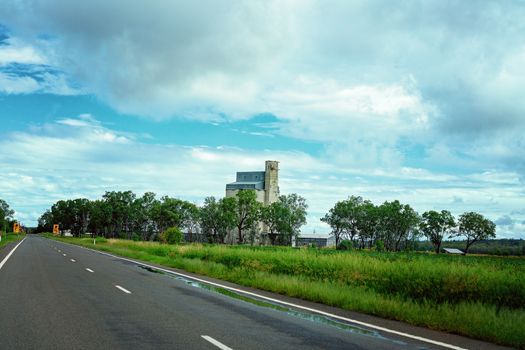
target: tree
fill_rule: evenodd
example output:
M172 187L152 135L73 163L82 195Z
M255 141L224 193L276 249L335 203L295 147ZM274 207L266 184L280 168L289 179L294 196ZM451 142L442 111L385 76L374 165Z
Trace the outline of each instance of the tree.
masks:
M179 227L188 229L190 228L194 228L195 221L198 221L198 209L195 204L179 199L165 196L152 207L151 214L152 218L156 223L161 233L170 227Z
M5 226L10 226L10 222L13 218L13 216L15 212L10 207L7 202L1 199L0 200L0 230L4 229Z
M384 241L386 250L393 251L398 251L400 248L400 243L408 238L411 232L418 226L420 219L418 214L408 205L401 204L398 200L391 202L386 201L382 205L378 207L378 225L380 238Z
M234 197L220 199L218 202L215 198L213 196L205 198L204 204L200 210L200 224L203 232L210 243L224 243L224 239L228 232L235 227L236 215L235 211L236 205L236 201Z
M353 243L359 232L359 221L365 216L364 207L365 202L361 196L352 196L347 199L336 203L336 205L320 220L328 224L332 227L332 233L336 240L336 248L339 244L341 238L346 237L350 239ZM370 202L366 202L367 205Z
M376 241L376 234L378 223L378 209L373 203L368 200L364 200L361 205L360 212L357 222L357 226L360 243L360 248L365 248L367 244L370 249L375 243Z
M420 228L423 233L436 248L436 253L439 254L443 238L446 234L452 233L450 232L456 225L453 215L449 211L445 210L439 212L433 210L425 212L422 216L422 220L420 224Z
M38 220L38 223L37 232L50 232L52 231L53 223L53 218L51 210L47 209Z
M142 197L136 199L133 204L134 208L132 212L133 212L133 219L132 221L133 231L139 233L142 240L148 240L153 237L157 229L156 224L152 217L154 208L160 203L156 198L156 194L152 192L145 192Z
M90 223L88 229L96 235L101 235L105 237L109 237L110 229L112 225L112 210L109 203L104 200L96 200L91 202L91 218Z
M280 196L276 202L272 203L268 206L262 208L261 213L262 221L267 225L269 238L272 245L277 243L284 244L291 244L292 237L297 237L300 233L300 229L306 222L306 210L308 207L304 198L294 193L294 194Z
M182 227L187 231L190 243L193 240L193 233L197 232L200 227L199 222L200 224L200 208L196 205L192 203L186 202L188 203L185 208L185 212L183 216L183 220Z
M348 230L349 225L347 215L347 206L345 201L338 201L329 211L320 221L327 223L331 228L335 239L335 244L337 248L341 240L346 234Z
M267 226L268 232L268 236L272 245L276 245L277 238L280 232L284 231L285 222L287 215L288 217L287 209L280 200L262 208L261 212L261 216L262 220Z
M495 231L496 227L495 223L486 218L482 215L478 213L472 212L466 212L459 217L458 224L459 222L458 232L452 236L463 236L467 239L465 250L466 255L471 245L478 241L490 238L495 238L496 234Z
M131 232L133 212L134 208L133 204L137 196L131 191L112 191L104 193L103 198L106 202L110 211L111 218L110 223L110 233L113 237L115 234L126 236L129 240L131 237Z
M241 244L244 242L244 236L243 234L244 230L249 229L259 220L261 205L256 199L256 192L253 190L239 190L234 198L236 199L235 217L236 225L238 236L238 243Z
M87 231L91 216L91 202L87 199L83 198L79 198L69 202L69 204L74 215L73 222L72 232L77 236L84 235Z

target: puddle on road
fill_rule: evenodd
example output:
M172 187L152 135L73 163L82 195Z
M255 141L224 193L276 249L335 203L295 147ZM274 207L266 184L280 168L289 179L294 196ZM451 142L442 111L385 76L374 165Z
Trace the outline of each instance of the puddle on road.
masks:
M229 297L261 307L272 309L299 318L313 322L335 327L339 329L353 333L372 337L392 342L399 345L408 345L405 342L385 337L378 332L351 325L347 323L336 320L326 316L318 315L313 313L300 311L275 303L253 297L249 297L238 293L233 292L227 289L210 285L179 276L168 274L162 271L143 265L139 265L139 267L153 273L164 274L174 279L182 281L188 285L198 288L221 294ZM425 347L418 347L418 349L423 350L428 349Z
M151 268L152 267L142 265L138 265L138 267L139 267L150 272L155 273L161 274L165 274L165 273L159 270Z

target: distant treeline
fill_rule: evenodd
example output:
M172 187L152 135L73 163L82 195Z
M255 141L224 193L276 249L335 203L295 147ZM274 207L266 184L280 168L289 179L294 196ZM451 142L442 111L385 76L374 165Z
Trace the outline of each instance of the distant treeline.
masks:
M220 198L207 197L201 207L184 200L164 196L158 199L154 193L148 192L139 197L131 191L107 192L98 200L79 199L58 201L39 218L38 232L51 231L54 224L59 224L61 230L70 230L73 235L78 236L88 232L109 238L116 237L139 240L153 240L162 239L161 233L173 227L183 230L190 242L197 233L209 242L222 243L229 237L228 242L245 243L263 242L273 244L291 244L292 238L299 236L301 227L306 223L307 204L304 198L296 194L280 196L277 202L265 207L256 200L256 193L252 190L241 190L233 197ZM456 219L449 211L428 211L420 215L409 204L403 204L396 200L377 205L358 196L352 196L347 199L337 202L321 220L330 226L339 249L356 249L373 248L377 250L393 251L418 249L418 244L424 237L431 242L436 252L440 252L443 239L456 237L465 239L461 248L467 252L473 243L495 237L495 224L478 213L468 212L461 215Z
M261 222L266 225L265 238L272 244L290 244L293 236L299 235L301 226L305 224L307 206L304 198L294 194L280 196L276 202L266 207L257 201L255 190L242 190L232 197L218 199L208 196L201 207L184 200L164 196L158 199L154 193L148 192L139 197L131 191L107 192L98 200L89 200L84 198L58 201L39 218L37 232L50 232L54 224L58 224L61 230L70 230L75 237L89 232L109 238L117 237L138 240L163 240L162 233L168 229L175 227L185 232L191 242L195 234L204 235L208 242L223 243L228 235L237 243L253 243L261 238Z
M521 239L495 239L491 240L481 240L469 250L469 253L508 256L525 256L525 240ZM456 241L443 241L442 246L448 248L464 249L466 242L464 241ZM431 250L435 248L432 243L428 241L420 242L419 241L417 250Z
M352 196L345 200L337 202L321 220L331 226L337 247L349 249L356 248L374 248L378 250L396 251L403 250L415 250L421 238L426 237L433 245L438 254L441 249L441 244L444 238L462 237L466 240L463 248L467 253L472 244L481 240L495 237L495 224L478 213L472 212L467 212L461 215L456 219L448 210L437 211L431 210L419 215L410 205L401 203L397 200L390 202L386 201L380 205L375 205L370 201L358 196Z

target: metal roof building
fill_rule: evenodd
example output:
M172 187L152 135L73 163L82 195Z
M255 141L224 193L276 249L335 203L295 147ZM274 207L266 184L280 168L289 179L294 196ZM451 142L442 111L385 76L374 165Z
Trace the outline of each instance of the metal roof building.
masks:
M226 190L254 189L255 190L265 190L265 171L253 171L251 172L237 172L236 181L232 183L226 184Z
M454 248L443 248L444 251L449 254L464 254L464 252L458 249Z

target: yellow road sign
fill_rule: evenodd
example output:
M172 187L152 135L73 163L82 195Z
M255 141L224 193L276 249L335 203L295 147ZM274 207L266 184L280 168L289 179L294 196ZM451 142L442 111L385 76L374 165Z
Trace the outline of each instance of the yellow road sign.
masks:
M59 226L58 224L54 224L53 227L53 234L59 234Z
M20 227L19 223L14 223L13 228L13 232L15 233L19 233L20 231Z

